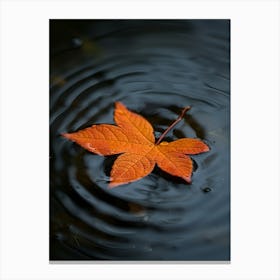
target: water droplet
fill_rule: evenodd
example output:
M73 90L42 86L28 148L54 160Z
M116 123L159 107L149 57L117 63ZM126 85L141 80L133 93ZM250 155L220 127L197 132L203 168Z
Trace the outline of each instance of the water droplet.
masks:
M212 190L212 189L208 187L205 188L201 190L206 193L213 191Z
M144 216L143 221L147 222L149 219L149 217L148 216Z
M82 46L83 42L81 39L77 38L73 38L72 41L72 43L74 47L78 47Z

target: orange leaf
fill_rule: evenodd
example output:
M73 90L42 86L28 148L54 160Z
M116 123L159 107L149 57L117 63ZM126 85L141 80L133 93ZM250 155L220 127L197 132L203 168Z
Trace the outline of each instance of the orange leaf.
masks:
M191 183L191 177L193 168L191 159L187 154L193 155L209 151L209 147L199 139L187 138L180 139L169 143L167 142L155 143L153 128L149 122L141 116L128 110L122 103L116 101L115 108L114 119L117 125L100 124L92 126L74 133L66 133L62 135L78 144L89 151L104 156L108 155L121 154L113 164L109 186L113 187L140 179L151 173L156 163L162 169L169 174L183 178L186 182Z

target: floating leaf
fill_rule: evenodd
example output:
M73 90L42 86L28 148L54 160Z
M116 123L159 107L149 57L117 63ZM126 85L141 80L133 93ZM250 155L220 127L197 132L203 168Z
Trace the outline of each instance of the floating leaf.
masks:
M191 107L186 107L179 118L172 124L156 143L152 125L144 118L140 115L129 111L121 102L116 102L115 105L114 119L117 126L113 125L105 124L94 125L74 133L65 133L63 136L75 142L87 150L96 154L105 156L117 154L121 154L116 160L113 165L110 176L110 187L114 187L141 179L151 173L156 164L163 170L172 175L180 177L190 184L193 167L192 160L188 155L193 155L209 151L209 147L205 143L198 139L190 138L184 138L171 142L160 142L169 130L182 118L184 114Z

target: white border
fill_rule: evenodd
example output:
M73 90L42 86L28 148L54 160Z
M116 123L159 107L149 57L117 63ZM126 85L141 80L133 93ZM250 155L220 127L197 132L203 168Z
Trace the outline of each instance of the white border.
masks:
M279 189L279 34L279 1L273 1L154 1L42 1L8 0L1 2L1 178L0 208L1 213L0 273L1 279L122 279L167 279L279 279ZM231 264L105 264L68 264L60 265L50 264L48 260L48 94L48 18L227 18L231 18L232 64L232 117L231 121L232 135L232 222L232 247Z

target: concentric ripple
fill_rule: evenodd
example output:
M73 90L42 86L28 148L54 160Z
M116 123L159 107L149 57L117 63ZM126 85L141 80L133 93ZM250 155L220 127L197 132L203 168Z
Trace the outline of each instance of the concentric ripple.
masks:
M230 135L229 22L225 20L208 21L204 20L182 21L82 21L64 22L52 21L51 26L50 149L50 259L57 260L230 260L230 175L229 171L230 153ZM182 108L188 105L192 106L186 117L165 138L170 141L185 137L198 137L210 145L210 152L192 157L195 165L192 184L188 185L182 180L167 174L157 168L148 176L138 181L112 189L108 188L109 174L116 156L104 157L93 154L59 136L65 132L73 132L97 123L113 123L114 101L121 101L131 110L143 115L154 126L156 139L177 118Z

